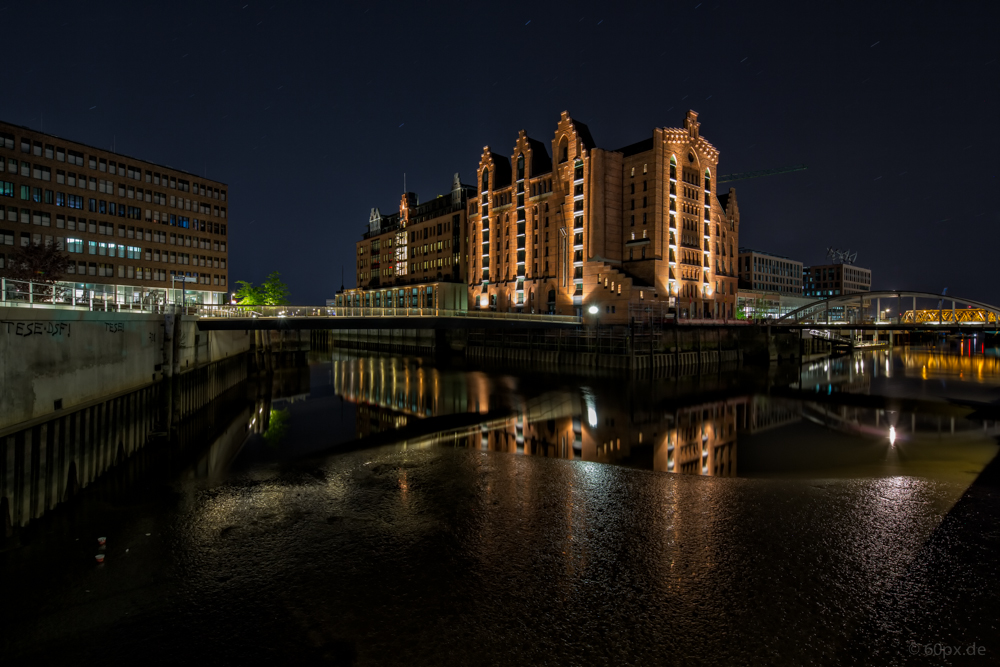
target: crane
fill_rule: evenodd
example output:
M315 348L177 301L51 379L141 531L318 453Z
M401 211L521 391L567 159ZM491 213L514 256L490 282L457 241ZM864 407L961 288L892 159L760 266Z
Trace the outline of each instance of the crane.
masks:
M749 179L798 171L806 170L807 166L799 164L787 167L761 170L733 174L721 175L718 179L718 183L723 183Z

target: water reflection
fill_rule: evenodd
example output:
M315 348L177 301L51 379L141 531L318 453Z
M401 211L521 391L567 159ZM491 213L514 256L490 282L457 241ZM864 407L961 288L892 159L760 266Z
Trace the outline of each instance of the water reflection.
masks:
M625 380L566 387L549 377L496 375L459 369L434 368L412 358L338 354L330 362L333 391L356 405L358 438L408 427L425 418L465 413L483 415L482 421L420 436L420 443L453 446L518 455L560 458L703 476L735 476L743 473L739 464L742 459L752 463L746 474L768 474L771 468L758 462L771 459L760 450L785 447L784 441L790 439L796 449L790 460L807 453L800 465L814 469L860 463L885 464L887 448L923 441L945 443L961 439L980 442L1000 434L996 423L968 421L960 410L948 408L933 414L861 405L842 405L827 399L830 395L869 394L873 378L892 378L897 362L891 351L879 350L813 364L802 369L802 387L822 394L825 402L784 399L759 394L737 395L707 401L678 392L657 392L665 380L656 385ZM814 443L816 426L841 438L829 446ZM737 449L740 436L750 437L747 453ZM502 405L507 411L502 418L486 412ZM919 455L925 458L937 455L932 447ZM897 364L906 367L906 353ZM769 437L777 431L786 436Z
M927 380L957 380L985 384L1000 384L1000 358L991 355L971 354L971 350L966 351L964 341L959 355L942 351L905 348L898 354L906 377L917 377Z

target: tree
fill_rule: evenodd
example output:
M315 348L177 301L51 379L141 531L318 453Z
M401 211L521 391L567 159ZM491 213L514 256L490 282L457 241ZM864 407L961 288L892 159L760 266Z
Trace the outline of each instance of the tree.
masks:
M289 290L280 278L280 272L272 272L261 286L255 287L252 283L245 281L237 281L238 288L235 294L239 305L283 305L288 303Z
M263 292L264 300L264 305L286 305L289 301L289 291L287 286L280 278L280 272L274 272L267 277L261 288Z
M62 279L70 264L69 258L54 244L32 243L19 247L10 255L4 275L10 279L52 284Z
M263 296L261 288L255 287L250 283L246 281L237 281L238 288L235 294L238 305L263 305Z

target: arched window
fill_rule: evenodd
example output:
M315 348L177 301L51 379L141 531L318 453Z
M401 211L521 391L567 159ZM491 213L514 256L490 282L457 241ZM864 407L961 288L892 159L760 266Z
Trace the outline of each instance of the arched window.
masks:
M711 192L711 174L709 169L705 169L705 188L706 192Z
M485 192L489 190L489 169L484 169L482 177L482 191Z
M519 154L516 162L517 168L517 180L524 180L524 159L523 154Z
M567 137L563 136L560 141L559 146L559 159L560 163L568 161L568 142Z
M676 157L672 155L670 161L670 176L672 179L676 179L677 165Z
M648 165L646 164L644 164L643 167L643 174L645 174L647 173L647 169Z

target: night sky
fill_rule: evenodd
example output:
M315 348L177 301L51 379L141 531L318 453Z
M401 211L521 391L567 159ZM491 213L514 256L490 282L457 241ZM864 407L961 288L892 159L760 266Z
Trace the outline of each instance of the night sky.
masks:
M281 271L296 303L320 304L340 287L342 267L349 287L354 285L354 252L373 206L395 211L404 183L424 201L449 190L454 171L470 183L484 144L509 155L520 128L548 144L562 109L589 126L599 147L613 149L650 137L653 127L681 127L686 109L698 111L702 135L721 151L721 174L805 163L809 170L736 183L742 220L740 245L820 264L829 245L858 252L857 265L873 269L873 288L939 291L1000 305L997 128L1000 117L1000 50L991 3L943 3L912 10L903 5L795 3L784 6L729 2L637 3L439 3L427 4L282 2L37 2L0 0L4 64L0 119L229 183L230 280L260 281L271 271Z

